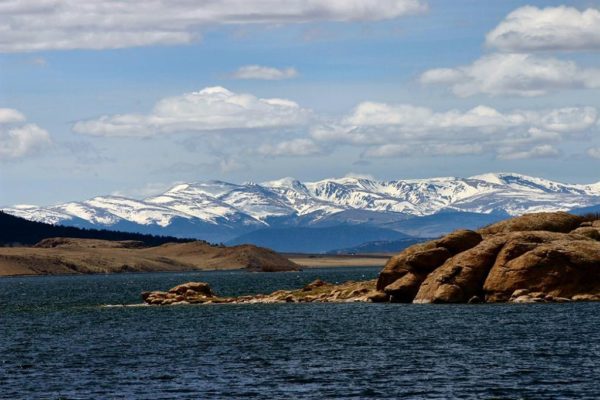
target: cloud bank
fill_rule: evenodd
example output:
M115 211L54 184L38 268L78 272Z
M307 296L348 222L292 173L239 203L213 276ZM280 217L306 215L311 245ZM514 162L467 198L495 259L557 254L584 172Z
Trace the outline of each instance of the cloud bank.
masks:
M560 152L551 144L579 137L598 128L598 111L592 107L570 107L546 110L514 110L510 112L501 112L488 106L478 106L466 111L454 110L439 112L426 107L420 107L408 104L393 104L370 102L362 102L349 114L336 122L312 127L310 137L317 143L332 146L348 145L364 148L363 158L385 158L444 155L455 156L491 154L500 159L518 159L556 156Z
M258 129L268 130L277 128L281 129L306 124L311 118L311 111L301 107L291 100L274 98L259 98L252 95L235 93L222 87L209 87L202 90L160 100L149 114L125 114L105 116L75 123L73 130L78 133L96 136L135 136L140 137L182 132L201 133L230 130L241 131L254 131Z
M77 49L110 49L140 46L186 44L198 39L202 28L213 25L226 24L279 24L327 21L370 21L390 19L423 12L428 8L424 0L333 0L329 1L311 0L223 0L215 1L123 0L110 1L100 0L30 0L26 1L8 0L0 3L0 52L22 52Z
M362 149L362 158L390 158L403 156L434 155L456 156L490 154L502 159L515 159L549 157L561 154L554 146L562 141L587 138L589 133L598 131L599 124L598 110L593 107L566 107L550 109L501 111L485 105L480 105L467 110L454 109L439 111L423 106L366 101L359 104L347 114L339 116L320 115L288 99L259 98L251 94L238 94L221 87L209 87L202 90L160 100L149 114L128 114L108 115L95 119L76 122L72 129L77 133L96 136L146 137L180 133L196 134L217 133L222 135L211 135L215 148L226 147L229 151L275 157L301 157L327 154L341 146L353 146ZM239 135L234 143L223 141L228 133ZM18 115L6 113L4 118L19 119ZM246 134L247 141L238 134Z
M482 56L471 64L452 68L436 68L425 71L419 78L422 84L448 86L456 96L465 97L481 94L496 96L500 95L529 97L538 96L565 89L600 89L600 68L596 67L588 68L579 66L573 61L547 56L534 55L535 52L586 51L600 51L600 10L592 8L581 11L575 8L565 6L541 8L526 6L517 9L509 14L491 31L486 35L486 45L498 52Z
M512 95L529 97L542 95L561 89L595 89L600 88L600 68L580 68L576 63L548 57L540 57L529 54L513 53L497 53L484 56L470 65L453 68L441 68L428 70L419 77L422 84L435 84L449 86L454 94L460 97L466 97L478 94L496 95Z
M510 13L497 27L486 35L486 45L506 52L561 51L586 50L600 50L600 10L591 8L581 11L575 8L565 6L541 8L526 6L517 9Z

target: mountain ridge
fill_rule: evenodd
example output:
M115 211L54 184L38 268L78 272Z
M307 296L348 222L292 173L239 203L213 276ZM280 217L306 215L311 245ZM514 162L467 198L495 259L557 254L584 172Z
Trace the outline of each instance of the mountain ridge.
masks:
M122 196L99 196L88 200L64 203L46 207L23 205L2 208L5 212L31 220L55 224L108 228L121 226L129 230L201 238L213 241L225 241L259 229L296 226L315 227L345 224L363 224L383 227L396 226L401 221L413 218L434 216L441 213L474 213L483 217L497 214L512 216L541 211L563 211L600 205L600 182L588 184L570 184L514 173L487 173L466 178L440 177L423 179L381 180L351 176L304 182L289 177L265 182L237 184L214 180L178 184L163 193L143 199L135 199Z

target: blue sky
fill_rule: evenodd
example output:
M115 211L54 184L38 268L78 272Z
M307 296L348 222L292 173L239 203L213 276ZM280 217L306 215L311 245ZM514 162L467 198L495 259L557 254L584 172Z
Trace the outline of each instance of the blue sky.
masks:
M491 171L512 171L571 182L600 181L600 127L596 108L600 109L600 31L593 23L600 20L600 1L445 1L395 0L335 2L321 8L308 1L283 2L271 0L264 10L247 1L234 16L216 5L174 7L166 1L155 1L155 15L136 14L140 1L125 2L135 19L121 21L98 0L82 11L73 1L61 1L56 9L36 9L36 1L0 9L0 30L9 31L0 42L0 205L52 203L114 193L143 197L180 181L219 179L235 182L268 180L288 176L306 180L360 173L382 179L415 178L437 176L468 176ZM241 79L243 67L260 66L252 79ZM34 19L44 17L46 26L26 25L23 15ZM86 18L104 20L111 22L86 28ZM274 80L272 74L285 72L287 67L294 72ZM65 22L67 13L77 19L79 12L81 21ZM221 86L222 91L202 90ZM365 12L360 4L371 4Z

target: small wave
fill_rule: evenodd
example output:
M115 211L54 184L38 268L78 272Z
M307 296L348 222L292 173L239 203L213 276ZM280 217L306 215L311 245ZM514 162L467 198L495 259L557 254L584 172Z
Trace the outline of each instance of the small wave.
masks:
M149 306L148 304L144 303L138 303L136 304L110 304L102 305L99 307L104 308L112 308L131 307L145 307Z

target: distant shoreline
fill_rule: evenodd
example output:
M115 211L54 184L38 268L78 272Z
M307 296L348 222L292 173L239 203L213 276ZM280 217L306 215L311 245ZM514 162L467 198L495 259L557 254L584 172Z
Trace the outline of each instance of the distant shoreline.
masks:
M368 254L346 255L312 254L287 254L282 254L282 255L304 268L326 268L349 267L361 267L370 266L383 267L391 256L390 254Z
M342 255L314 254L294 253L292 254L280 254L304 269L357 267L383 267L391 255L378 254ZM0 262L0 278L55 276L103 275L128 274L165 273L200 272L237 271L257 272L238 267L208 268L204 269L198 268L190 268L138 271L85 272L71 272L43 273L30 271L26 272L15 272L14 270L2 268Z

